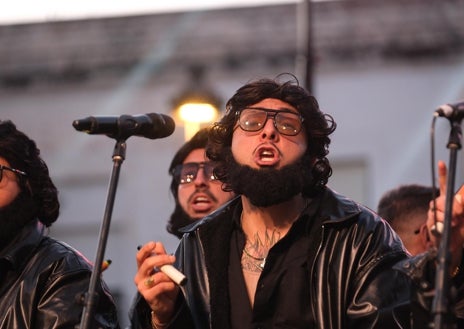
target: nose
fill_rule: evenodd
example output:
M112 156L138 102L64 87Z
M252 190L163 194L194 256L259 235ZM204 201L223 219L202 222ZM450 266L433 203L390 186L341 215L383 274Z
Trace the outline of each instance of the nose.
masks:
M208 179L205 174L204 169L203 167L200 167L193 182L194 182L195 186L207 186L208 184Z
M262 139L277 140L279 135L274 123L274 116L272 116L268 115L268 117L264 126L261 132L261 137Z

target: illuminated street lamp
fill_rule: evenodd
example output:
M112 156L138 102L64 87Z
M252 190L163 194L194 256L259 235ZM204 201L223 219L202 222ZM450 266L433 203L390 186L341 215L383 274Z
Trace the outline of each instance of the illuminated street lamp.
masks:
M209 125L214 122L219 118L221 100L204 84L204 69L200 66L191 67L191 75L189 84L181 94L173 100L174 112L174 117L177 123L184 126L184 136L185 140L189 140L196 132L204 126Z

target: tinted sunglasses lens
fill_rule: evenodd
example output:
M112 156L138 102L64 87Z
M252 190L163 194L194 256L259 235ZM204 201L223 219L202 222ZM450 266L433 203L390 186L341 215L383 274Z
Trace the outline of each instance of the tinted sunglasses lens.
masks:
M206 178L210 181L212 181L217 179L214 174L214 168L212 164L210 163L205 163L203 166L204 174Z
M199 165L194 163L188 163L190 164L185 164L180 166L179 177L179 183L182 184L190 183L194 181L196 177L199 167Z

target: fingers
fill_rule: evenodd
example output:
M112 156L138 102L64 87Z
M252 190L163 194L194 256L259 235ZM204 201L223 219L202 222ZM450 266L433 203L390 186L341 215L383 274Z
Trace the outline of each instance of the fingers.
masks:
M447 167L444 161L438 161L438 181L440 193L440 196L431 202L428 219L428 226L436 238L439 239L444 230L445 210L446 205L445 202L447 198L446 194L447 192ZM450 226L451 228L451 237L450 250L459 250L464 242L464 186L462 186L454 196L452 210L452 214Z
M443 231L443 220L444 214L440 209L436 209L435 210L433 201L431 201L429 207L427 222L427 228L429 233L428 235L430 240L433 245L437 246L438 241L437 240L441 235Z
M439 185L440 193L441 196L445 196L446 192L447 180L447 168L445 162L440 160L438 163L438 181Z
M443 232L444 226L443 222L439 221L437 221L437 223L432 226L431 229L432 233L441 235Z
M443 215L442 210L446 194L447 178L447 169L446 165L444 161L440 160L438 163L438 179L439 191L440 195L429 203L429 207L427 224L430 234L431 241L435 244L437 243L436 238L441 236L443 229Z
M463 201L464 191L464 184L458 191L455 195L454 199L453 208L453 219L455 223L452 224L454 224L464 226L464 205Z
M146 278L142 283L144 288L149 289L154 287L163 283L167 283L172 284L172 280L169 279L169 277L165 277L167 276L161 274L159 275L156 274L160 272L155 272L155 273L147 277Z
M169 319L174 309L175 302L179 293L179 287L162 272L156 272L137 284L137 289L148 304L151 310L156 310L157 317Z
M150 275L147 279L143 281L144 286L148 288L151 288L155 283L154 276L152 275Z
M463 200L464 198L464 184L463 184L458 191L455 196L455 201L461 205L462 206L464 206Z
M156 282L170 281L169 277L162 273L158 276L155 269L167 264L172 264L175 260L175 256L167 254L162 243L152 241L142 246L138 247L139 250L136 255L138 269L133 281L139 289L149 288L155 285Z
M455 195L453 202L453 211L452 209L453 214L451 224L452 228L453 227L457 226L459 221L462 219L464 210L463 198L464 194L464 184ZM438 179L440 190L440 196L446 196L447 184L447 169L446 164L442 161L438 161ZM442 199L444 198L439 198Z
M161 322L168 322L174 311L175 302L180 290L177 284L167 275L158 269L168 264L173 264L176 258L172 255L168 255L162 243L150 241L144 245L137 247L138 251L136 255L136 259L138 268L136 275L134 277L134 282L138 291L148 304L151 309L156 311L155 315L157 319L161 319Z
M147 258L148 258L154 255L167 255L164 247L162 243L160 242L155 242L151 241L146 244L142 246L138 246L137 249L139 249L138 253L136 255L137 264L138 268L140 268ZM171 263L170 257L169 256L167 261L166 259L166 263ZM165 263L161 264L162 265Z
M139 269L141 265L147 257L151 256L152 253L155 246L155 242L151 241L146 244L142 246L138 246L137 249L139 250L136 255L137 266Z

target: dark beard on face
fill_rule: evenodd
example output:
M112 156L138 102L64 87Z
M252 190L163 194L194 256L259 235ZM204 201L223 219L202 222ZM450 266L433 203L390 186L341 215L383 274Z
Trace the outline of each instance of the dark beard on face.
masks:
M194 222L195 220L190 217L182 208L179 204L177 204L174 211L171 216L168 225L168 231L173 234L177 236L179 238L181 238L183 234L179 232L179 229L190 224Z
M258 207L266 207L284 202L296 195L303 192L305 188L312 182L311 167L309 161L301 160L294 164L288 165L280 169L270 168L267 167L258 169L254 169L248 166L238 164L230 152L227 157L226 165L228 174L230 179L227 184L231 187L234 192L246 196L252 204Z
M20 192L13 202L4 207L0 208L0 250L4 247L16 237L23 227L34 219L37 212L37 208L34 203L34 200L27 194L23 192Z

